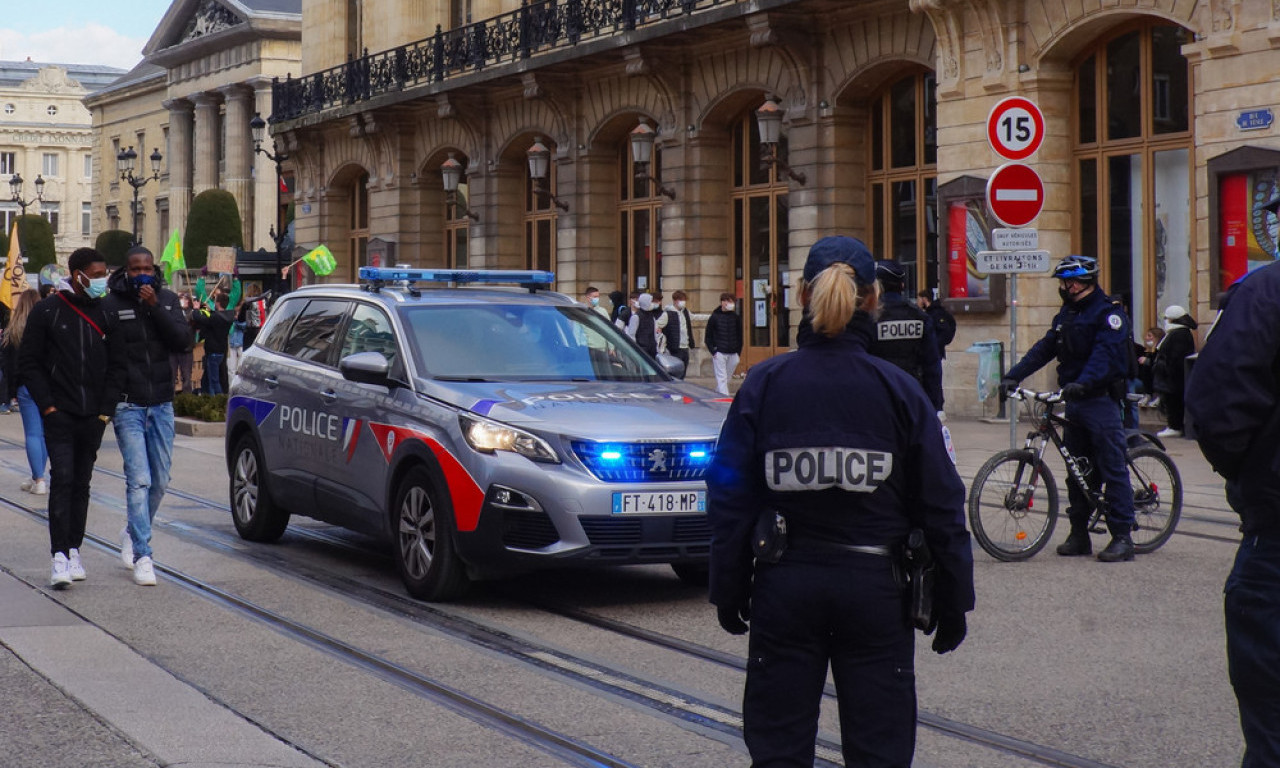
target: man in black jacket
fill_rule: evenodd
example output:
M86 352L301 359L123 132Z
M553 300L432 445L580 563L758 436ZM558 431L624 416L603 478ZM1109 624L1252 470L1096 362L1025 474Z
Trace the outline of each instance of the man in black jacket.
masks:
M917 304L929 317L933 322L939 359L946 359L946 347L953 341L956 331L956 322L954 317L937 298L937 288L926 290L918 295Z
M20 376L41 413L44 437L50 461L50 483L48 510L52 560L50 585L57 590L69 587L73 581L86 578L79 554L85 531L92 474L105 425L102 372L107 368L108 353L103 330L105 319L98 300L107 293L107 268L103 256L92 248L79 248L68 259L70 289L57 291L39 302L30 313L19 351Z
M712 356L717 391L724 395L729 395L729 382L737 367L743 343L743 336L740 316L735 311L735 296L731 293L725 292L720 295L720 306L711 313L706 326L704 340L706 349Z
M686 376L690 357L689 350L695 346L692 330L692 317L686 305L687 295L683 290L677 290L672 295L672 303L664 308L664 322L661 326L661 330L665 337L667 352L681 360L686 368L680 374L681 380Z
M152 587L156 583L151 556L151 524L164 495L169 480L174 434L173 400L175 387L170 355L189 347L193 338L176 294L163 287L163 279L149 250L142 246L133 246L126 254L126 266L110 275L110 294L102 303L108 347L107 383L102 412L112 417L126 477L127 526L121 534L123 561L133 570L135 584Z

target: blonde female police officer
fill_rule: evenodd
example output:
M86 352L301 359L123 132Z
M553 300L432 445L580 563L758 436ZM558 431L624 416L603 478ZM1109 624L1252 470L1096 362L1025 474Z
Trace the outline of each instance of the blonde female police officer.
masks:
M710 598L723 628L736 635L751 630L744 702L744 736L755 768L813 765L820 700L830 663L838 695L844 759L849 768L910 766L915 744L914 634L905 611L904 589L895 575L894 556L912 528L923 528L939 569L934 611L940 614L933 649L942 654L957 648L966 635L965 613L974 607L971 544L963 519L964 487L945 449L934 406L907 372L869 354L878 299L874 262L863 242L847 237L825 237L811 248L805 267L798 349L754 366L730 408L708 481L711 539ZM753 556L753 534L760 519L772 521L776 512L786 519L786 550L775 563Z

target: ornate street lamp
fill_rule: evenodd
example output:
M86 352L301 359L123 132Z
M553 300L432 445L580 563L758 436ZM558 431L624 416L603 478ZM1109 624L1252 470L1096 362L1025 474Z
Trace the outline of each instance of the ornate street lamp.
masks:
M755 112L760 138L761 167L766 170L770 165L776 166L778 170L802 185L806 183L806 174L792 170L786 162L778 156L778 147L783 117L783 111L772 95L768 95L763 105Z
M637 127L630 132L632 161L635 167L635 177L639 180L646 182L652 181L655 185L658 193L672 200L676 197L674 189L663 185L661 179L657 176L652 176L647 172L652 158L653 148L656 136L656 131L647 121L642 119Z
M447 194L447 203L456 206L458 212L474 221L478 221L480 216L470 209L469 202L463 198L460 202L457 190L464 170L463 166L456 158L456 153L450 152L447 159L441 166L441 171L444 190Z
M19 173L14 173L9 182L12 195L12 201L18 203L21 209L22 215L26 215L26 208L30 205L38 201L43 201L43 192L46 181L39 174L33 183L36 191L36 196L29 200L22 199L22 190L24 182Z
M527 152L530 175L534 182L533 187L534 193L552 201L556 207L565 212L569 211L569 204L555 196L547 186L550 160L550 151L542 142L541 137L535 137L534 143Z
M284 294L287 283L282 273L287 260L285 251L287 238L286 227L283 217L284 213L280 201L280 191L283 177L282 164L289 156L280 151L273 138L273 152L263 149L262 144L266 137L267 122L256 111L250 123L255 153L262 154L275 164L277 204L277 222L269 231L269 235L273 240L276 250L276 295Z
M138 233L139 195L139 189L151 181L159 179L162 156L158 149L154 149L149 158L152 172L150 176L135 176L134 172L138 155L131 145L125 150L120 151L117 156L117 168L121 180L126 182L133 188L132 221L133 245L142 244Z

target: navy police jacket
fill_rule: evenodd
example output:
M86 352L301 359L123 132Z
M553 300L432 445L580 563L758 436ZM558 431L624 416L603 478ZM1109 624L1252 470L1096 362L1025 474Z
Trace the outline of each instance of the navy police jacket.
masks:
M1035 372L1054 359L1058 360L1058 386L1077 382L1084 386L1089 396L1105 395L1109 386L1127 378L1132 341L1127 318L1121 307L1099 288L1095 287L1091 293L1078 301L1068 301L1054 318L1050 329L1005 376L1020 381Z
M742 606L750 596L753 568L752 533L761 514L780 512L787 518L788 538L805 538L860 545L900 544L913 526L922 528L940 569L935 601L941 611L968 612L974 605L972 550L963 512L965 489L947 452L933 405L906 372L866 351L875 329L870 316L859 311L843 334L832 339L813 332L807 318L800 325L797 351L779 355L752 367L726 418L708 480L708 517L712 532L710 601L721 606Z
M1223 300L1218 319L1199 354L1187 384L1185 406L1195 424L1196 440L1212 467L1227 480L1227 500L1241 517L1244 534L1280 533L1280 325L1275 321L1280 310L1280 264L1273 263L1248 274L1234 285Z
M921 384L937 411L944 409L941 360L934 324L925 311L908 302L901 293L888 292L882 295L881 311L876 321L876 336L869 347L872 354L893 363L910 374Z

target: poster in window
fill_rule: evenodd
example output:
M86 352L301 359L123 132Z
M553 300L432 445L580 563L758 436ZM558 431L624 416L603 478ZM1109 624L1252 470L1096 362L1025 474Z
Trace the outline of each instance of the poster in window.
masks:
M947 256L948 298L985 298L990 296L990 277L976 268L977 252L989 250L991 225L986 216L982 201L976 200L950 202L949 210Z
M1280 169L1270 168L1239 174L1232 174L1221 177L1219 204L1220 228L1220 289L1224 290L1246 272L1275 261L1277 248L1280 241L1280 222L1275 214L1257 207L1270 200L1280 189Z

